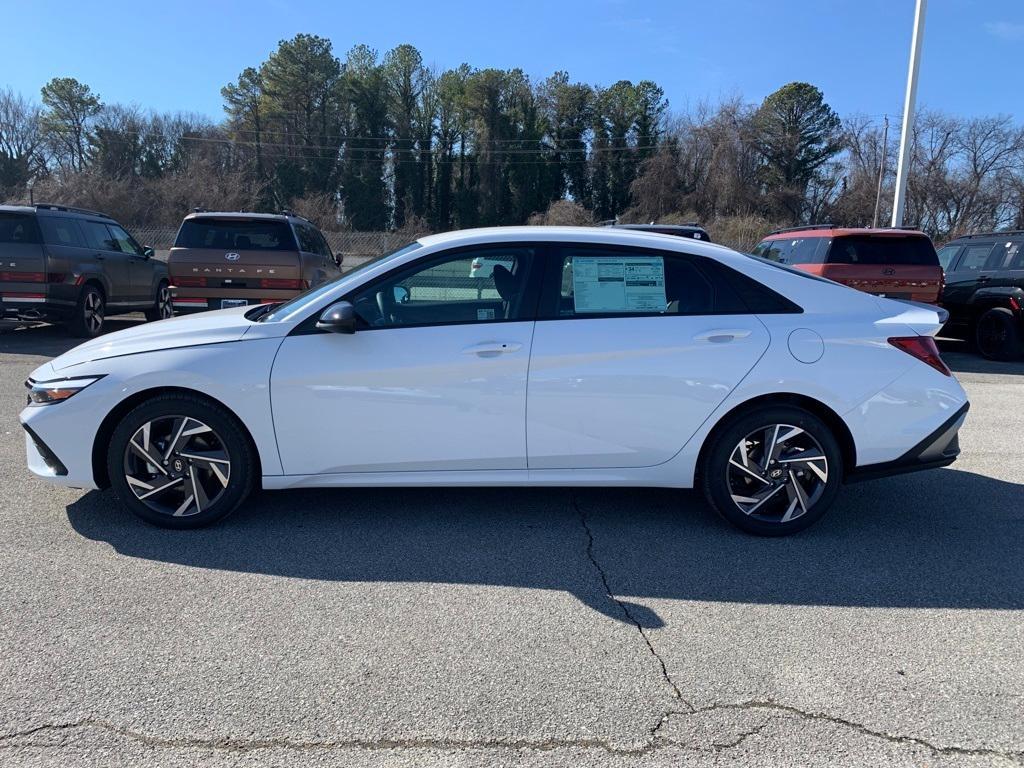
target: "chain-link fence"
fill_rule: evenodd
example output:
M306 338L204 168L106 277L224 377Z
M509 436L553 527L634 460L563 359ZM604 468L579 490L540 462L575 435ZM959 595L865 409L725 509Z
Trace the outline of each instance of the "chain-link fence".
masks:
M409 236L390 232L323 232L332 252L343 256L343 270L352 269L368 260L401 247L409 241ZM128 227L139 243L153 248L156 252L157 257L165 260L177 234L178 227Z

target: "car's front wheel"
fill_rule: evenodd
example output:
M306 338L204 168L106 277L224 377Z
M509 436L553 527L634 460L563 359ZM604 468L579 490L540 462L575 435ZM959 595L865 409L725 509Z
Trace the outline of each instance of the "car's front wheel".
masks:
M239 421L221 406L196 396L172 394L153 397L130 411L114 429L107 455L107 465L111 486L125 505L140 518L155 525L171 528L198 528L219 520L237 508L250 493L256 481L257 465L253 448Z
M807 528L823 516L833 501L841 485L842 455L837 440L828 427L815 415L801 408L789 406L765 406L751 411L732 420L714 437L700 469L702 486L709 503L727 520L748 533L766 536L786 535Z

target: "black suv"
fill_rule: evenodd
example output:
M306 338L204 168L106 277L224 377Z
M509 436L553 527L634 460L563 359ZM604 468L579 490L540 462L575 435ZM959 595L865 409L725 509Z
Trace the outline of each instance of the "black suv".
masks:
M173 315L166 265L153 258L153 249L141 247L128 232L110 217L96 212L56 205L41 204L32 206L0 205L0 318L64 322L75 336L92 337L101 333L107 315L143 310L150 321Z
M1024 336L1024 230L964 236L952 241L938 251L938 257L945 274L945 284L940 302L951 314L942 334L974 342L979 352L987 358L1001 360L1013 359L1021 353Z

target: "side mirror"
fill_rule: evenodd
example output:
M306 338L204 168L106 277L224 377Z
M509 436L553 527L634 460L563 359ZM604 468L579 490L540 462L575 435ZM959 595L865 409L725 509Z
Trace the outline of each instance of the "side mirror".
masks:
M393 290L394 300L396 304L404 304L409 300L410 294L409 290L403 286L394 286Z
M340 268L342 265L344 257L343 254L338 253L334 252L336 253L332 253L332 258L336 266Z
M155 252L153 248L149 246L143 246L143 255L147 258L153 258Z
M349 301L341 301L331 305L323 311L316 324L317 329L343 334L353 334L356 330L357 319L354 306Z

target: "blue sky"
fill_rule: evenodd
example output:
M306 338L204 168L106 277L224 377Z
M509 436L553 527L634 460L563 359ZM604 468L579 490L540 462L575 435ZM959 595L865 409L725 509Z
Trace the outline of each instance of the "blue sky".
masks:
M0 49L0 83L37 99L40 86L53 76L73 76L87 83L107 101L133 103L163 111L194 111L221 118L220 88L246 66L260 64L282 39L304 31L330 37L340 58L355 43L366 43L382 51L406 41L420 48L426 62L445 69L465 61L476 67L522 67L531 77L542 78L559 68L588 83L610 84L619 79L653 79L664 88L673 110L737 94L754 103L787 81L806 80L822 88L829 103L842 114L898 115L902 109L914 0L629 0L478 2L321 2L293 0L221 0L138 3L110 0L100 3L5 0L5 38ZM1024 0L931 0L928 13L918 103L960 115L1009 114L1024 122Z

